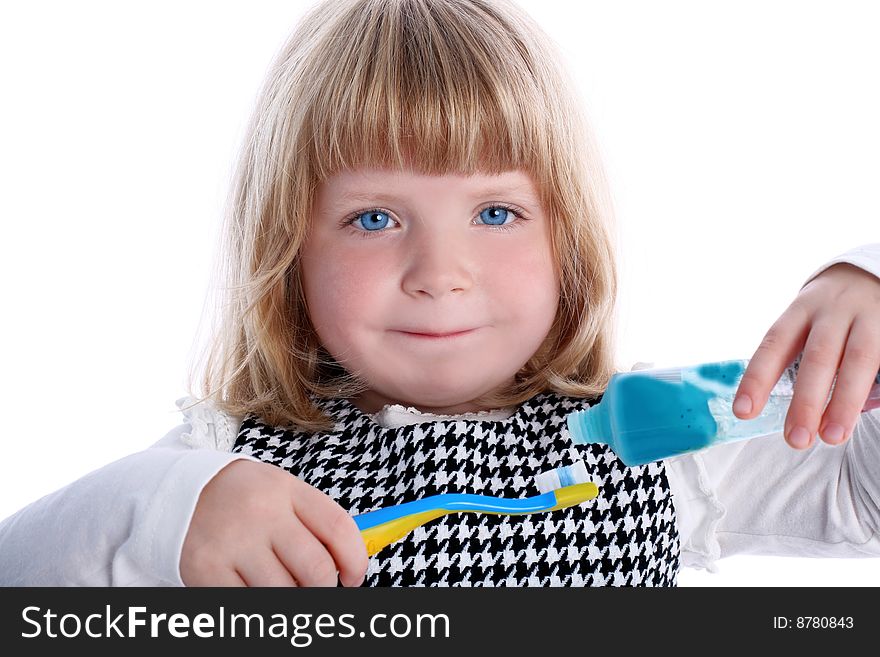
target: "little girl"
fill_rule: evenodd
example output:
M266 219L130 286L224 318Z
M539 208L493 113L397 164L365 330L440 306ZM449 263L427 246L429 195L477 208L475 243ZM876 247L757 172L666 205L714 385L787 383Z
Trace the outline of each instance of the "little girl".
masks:
M801 350L805 353L784 436L733 444L629 469L606 446L574 446L565 430L565 416L597 402L614 371L612 330L616 282L606 187L589 131L550 40L515 4L501 0L324 0L306 15L270 70L245 141L225 227L223 314L204 368L200 394L177 401L187 420L150 449L117 461L26 507L0 524L0 584L113 585L422 585L493 586L674 585L681 565L712 568L714 559L736 553L842 556L880 555L880 414L858 412L880 364L880 244L853 250L817 269L756 353L741 384L740 418L759 414L774 381ZM534 475L582 460L600 492L596 499L561 511L531 516L455 514L433 521L369 558L351 515L440 493L467 492L519 498L534 495ZM839 367L838 384L826 411L820 410Z

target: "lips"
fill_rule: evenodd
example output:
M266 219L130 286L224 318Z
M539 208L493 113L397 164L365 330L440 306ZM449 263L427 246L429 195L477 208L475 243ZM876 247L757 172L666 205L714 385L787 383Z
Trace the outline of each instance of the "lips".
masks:
M408 328L406 329L395 329L398 332L417 337L434 338L445 338L461 336L477 330L474 328L470 328L447 330L439 331L435 329L421 328Z

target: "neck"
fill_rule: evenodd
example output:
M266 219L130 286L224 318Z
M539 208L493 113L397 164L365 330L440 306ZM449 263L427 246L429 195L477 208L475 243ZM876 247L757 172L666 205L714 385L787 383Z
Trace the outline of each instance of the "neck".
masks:
M374 391L369 390L350 399L351 403L364 413L375 414L387 405L399 404L405 407L412 407L420 412L441 415L456 415L490 410L494 410L472 401L468 401L456 404L440 406L433 406L407 400L389 398Z

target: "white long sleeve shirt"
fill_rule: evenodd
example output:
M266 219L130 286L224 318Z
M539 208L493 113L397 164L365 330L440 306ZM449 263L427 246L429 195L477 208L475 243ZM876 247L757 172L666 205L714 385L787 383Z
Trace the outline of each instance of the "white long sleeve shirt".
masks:
M258 460L231 450L241 421L202 404L184 412L184 421L151 447L107 465L21 509L0 523L0 585L182 586L178 563L184 539L202 488L224 467L236 459ZM808 452L791 449L779 435L727 444L665 460L682 546L682 566L714 570L715 560L736 554L836 557L880 556L880 409L862 414L851 439L841 446L830 446L819 440ZM859 247L830 260L812 274L805 283L837 262L848 262L880 277L880 243ZM421 417L416 411L387 407L375 417L381 423L408 423ZM192 400L181 398L179 408Z

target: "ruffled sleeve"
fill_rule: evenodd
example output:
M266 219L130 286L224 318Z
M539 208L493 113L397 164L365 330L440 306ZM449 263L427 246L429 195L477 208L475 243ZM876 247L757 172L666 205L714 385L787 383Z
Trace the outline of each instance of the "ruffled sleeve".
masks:
M696 453L665 460L666 469L675 508L681 544L681 566L686 567L705 569L711 572L717 572L715 561L721 557L721 550L717 538L718 525L725 514L725 507L717 493L713 473L708 470L702 454Z
M216 409L207 402L198 403L193 397L185 396L176 400L175 404L181 411L185 420L190 426L191 430L181 435L180 439L192 448L210 449L229 452L234 445L241 419L227 414Z

